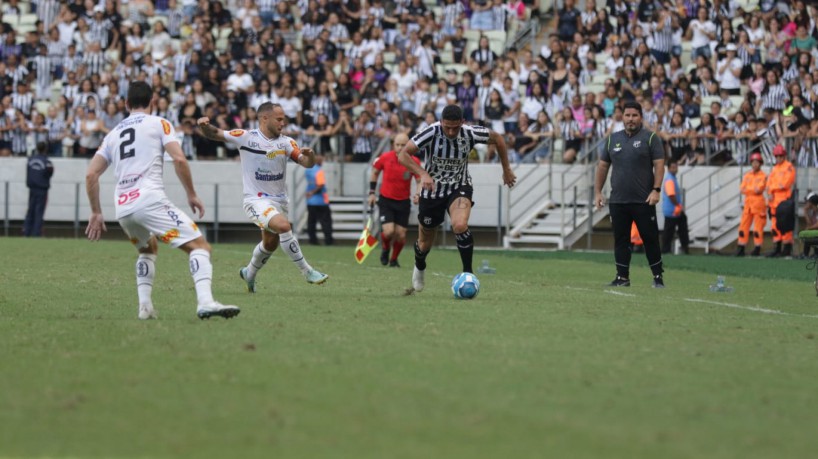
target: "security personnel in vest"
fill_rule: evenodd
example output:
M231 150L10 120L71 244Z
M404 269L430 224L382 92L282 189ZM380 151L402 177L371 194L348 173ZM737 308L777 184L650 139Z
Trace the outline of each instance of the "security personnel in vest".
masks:
M635 222L643 240L646 256L653 275L653 288L664 288L662 262L655 206L659 201L664 172L664 151L662 139L655 133L642 127L642 106L636 102L628 102L624 104L623 121L626 128L609 136L598 163L594 186L596 208L601 209L606 201L601 191L607 179L609 169L613 167L609 208L614 236L614 251L617 276L609 285L625 287L630 286L629 269L631 259L630 240L631 225Z
M764 192L767 186L767 176L761 169L763 158L760 152L754 152L750 156L752 170L745 174L740 185L740 190L744 197L744 205L739 227L738 248L736 255L740 257L745 256L745 248L749 240L751 225L754 225L753 238L754 246L751 256L759 256L764 236L764 229L767 219L767 204L764 196Z
M48 146L45 142L39 142L36 147L36 151L29 157L27 165L27 186L30 192L28 209L24 223L24 236L29 237L38 237L42 236L44 214L47 202L48 190L50 187L50 180L53 174L54 168L47 156Z
M775 244L774 250L767 255L768 257L791 256L793 240L792 221L794 217L794 206L788 215L778 215L778 206L792 198L792 189L796 179L796 173L793 164L787 160L785 148L780 144L775 146L773 152L776 162L769 174L767 182L767 191L769 198L769 214L771 218L773 240ZM788 231L781 231L780 227L789 227Z
M664 226L662 250L663 253L672 253L671 245L676 232L678 234L682 252L686 254L689 253L689 236L687 218L684 210L682 193L678 183L676 175L678 171L678 161L671 159L668 163L667 172L663 181L662 204L662 209L665 220Z
M310 244L318 244L317 231L317 224L320 224L324 235L326 245L333 245L334 241L332 231L332 219L330 205L330 201L326 184L326 180L324 171L322 167L323 163L323 155L316 155L315 164L312 168L306 170L305 174L307 185L306 195L307 199L308 221L307 228Z

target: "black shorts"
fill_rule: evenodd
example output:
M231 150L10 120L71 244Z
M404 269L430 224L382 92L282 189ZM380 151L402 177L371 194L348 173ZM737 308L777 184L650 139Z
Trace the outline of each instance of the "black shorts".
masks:
M380 216L379 219L381 224L388 223L393 223L405 228L408 227L410 213L411 211L411 202L409 199L403 200L396 200L380 196L378 202Z
M473 188L467 185L459 188L446 197L437 199L427 199L421 198L419 202L419 209L418 220L420 225L426 228L435 228L442 224L450 206L455 200L462 197L467 199L474 205L472 198L473 194Z

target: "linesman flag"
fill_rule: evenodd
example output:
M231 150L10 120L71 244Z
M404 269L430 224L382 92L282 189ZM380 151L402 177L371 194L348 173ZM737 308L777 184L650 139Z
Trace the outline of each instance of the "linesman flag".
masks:
M362 232L357 244L355 251L355 258L358 264L362 264L371 251L378 245L378 239L371 233L370 229L372 225L372 212L370 208L369 216L365 227Z

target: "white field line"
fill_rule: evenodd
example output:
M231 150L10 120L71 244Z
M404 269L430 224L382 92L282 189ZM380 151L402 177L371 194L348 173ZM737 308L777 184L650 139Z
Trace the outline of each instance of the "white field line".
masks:
M605 293L607 293L615 295L630 297L634 297L636 296L635 294L620 292L622 291L610 290L604 290Z
M682 298L683 301L695 303L700 303L729 308L761 313L765 314L786 316L818 319L818 315L810 314L800 314L765 308L754 306L748 306L732 303L722 302L696 298ZM606 289L602 292L615 295L631 297L636 297L636 294L626 293L619 291ZM567 286L564 289L587 292L599 292L595 289Z
M789 313L783 311L751 306L747 306L731 303L720 302L716 301L692 298L685 298L682 300L690 302L709 304L719 306L756 312L767 314L780 315L809 318L818 318L818 315Z

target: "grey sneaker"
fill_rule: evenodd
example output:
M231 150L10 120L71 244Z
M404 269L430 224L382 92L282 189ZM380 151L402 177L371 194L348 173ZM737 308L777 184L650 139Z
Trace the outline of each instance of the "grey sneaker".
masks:
M421 271L415 266L413 271L412 282L412 286L415 292L421 292L425 287L425 271Z
M312 268L306 276L307 282L313 284L323 284L327 280L329 276L318 271Z
M247 269L248 268L244 267L240 269L240 276L246 283L247 289L249 293L254 293L256 292L255 285L255 280L248 280L247 271Z
M240 309L236 306L232 305L223 305L215 301L209 304L199 304L197 308L197 316L201 319L208 319L214 316L222 317L226 319L229 319L236 316L240 313Z

